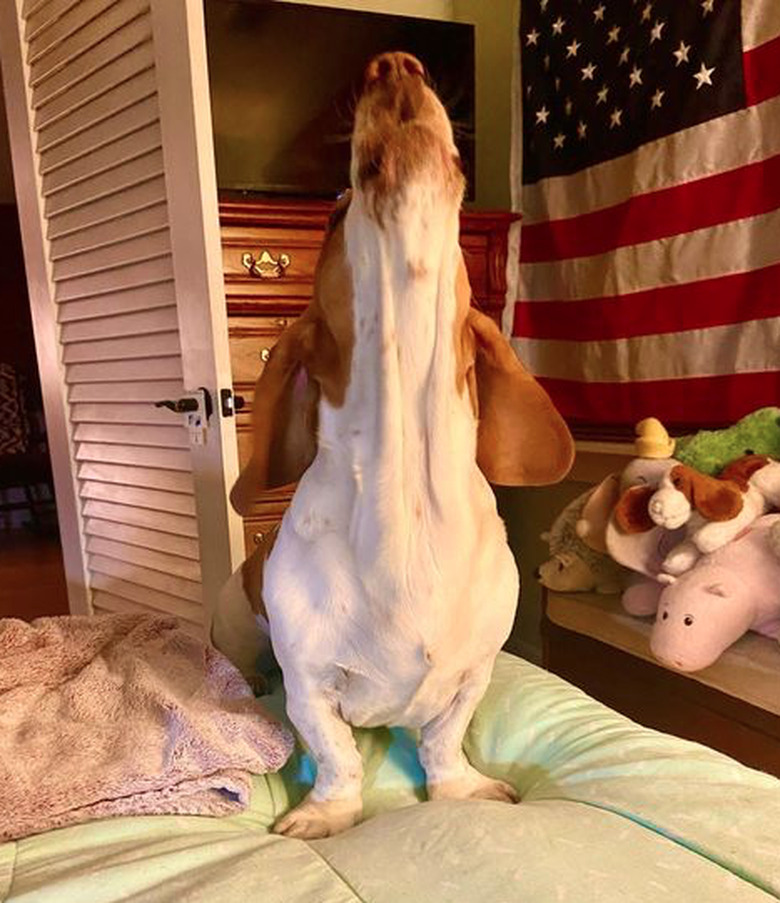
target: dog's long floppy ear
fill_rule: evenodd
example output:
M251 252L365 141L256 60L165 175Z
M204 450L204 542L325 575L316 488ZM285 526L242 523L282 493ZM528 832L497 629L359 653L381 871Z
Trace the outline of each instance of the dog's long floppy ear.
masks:
M313 461L317 448L317 416L319 400L322 394L334 407L343 404L351 361L353 336L351 275L344 248L343 221L349 202L348 196L339 203L332 216L315 273L314 297L305 313L282 333L272 351L264 369L256 383L253 407L253 450L251 459L242 472L231 493L232 506L242 515L247 513L257 492L297 482Z
M722 480L728 480L736 483L744 493L748 490L750 478L758 471L770 463L770 457L761 455L751 454L740 457L728 465L718 474L718 478Z
M489 482L502 486L548 485L562 480L570 470L574 455L574 444L568 428L546 393L524 368L507 340L493 321L477 310L469 308L465 318L465 332L463 343L467 356L472 356L473 368L466 374L478 417L477 463ZM458 281L458 294L470 293L465 267L461 259Z
M741 511L744 503L742 490L736 482L711 477L700 473L684 465L678 465L671 470L669 475L673 486L687 497L692 507L708 521L727 521L736 517Z

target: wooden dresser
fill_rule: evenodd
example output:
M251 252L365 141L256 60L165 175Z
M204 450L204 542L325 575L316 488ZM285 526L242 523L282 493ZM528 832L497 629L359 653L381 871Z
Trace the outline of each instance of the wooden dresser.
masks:
M251 416L253 387L271 348L280 334L308 305L313 290L313 274L332 203L319 200L236 200L221 199L220 218L234 392L245 400L245 405L237 414L239 456L242 467L251 451ZM507 231L516 216L508 213L464 212L461 221L461 240L476 305L498 320L503 309L506 290ZM260 495L245 522L246 550L251 550L262 534L280 519L291 497L291 490L280 490Z

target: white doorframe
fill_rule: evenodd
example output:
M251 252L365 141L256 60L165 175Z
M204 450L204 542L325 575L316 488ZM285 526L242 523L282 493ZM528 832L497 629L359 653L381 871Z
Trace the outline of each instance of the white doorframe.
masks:
M52 465L58 521L70 611L74 614L92 613L85 555L82 544L82 525L69 422L67 393L52 282L46 250L47 243L41 206L41 189L35 159L32 128L28 113L30 106L27 90L26 64L20 50L25 45L19 32L22 0L0 0L0 54L13 165L16 198L24 249L25 264L50 456Z
M223 582L245 557L242 521L229 507L229 491L239 472L235 419L221 416L219 390L232 384L222 260L204 20L202 0L151 0L161 124L185 387L190 390L206 386L215 405L205 445L192 448L200 542L204 604L210 614Z

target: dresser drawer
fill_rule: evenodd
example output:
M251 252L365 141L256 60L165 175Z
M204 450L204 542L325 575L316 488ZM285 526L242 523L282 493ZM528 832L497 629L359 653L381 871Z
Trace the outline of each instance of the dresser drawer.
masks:
M231 316L228 321L229 344L233 382L236 391L243 395L248 403L251 403L251 394L257 379L263 369L272 348L282 333L292 321L291 317L259 315L255 316Z
M268 533L281 522L282 513L275 515L271 515L264 517L251 517L244 519L244 525L245 547L247 556L254 552L257 546Z
M222 227L222 240L223 270L229 293L233 283L258 283L271 285L288 282L312 282L324 234L322 230L289 229L266 227Z

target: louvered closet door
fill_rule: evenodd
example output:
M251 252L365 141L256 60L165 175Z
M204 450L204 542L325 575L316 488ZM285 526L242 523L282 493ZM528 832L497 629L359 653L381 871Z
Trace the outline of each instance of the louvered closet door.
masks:
M187 235L178 234L174 207L181 204L181 191L198 190L200 174L178 181L179 201L166 178L166 159L198 168L197 149L179 123L163 128L160 78L181 78L176 59L165 60L170 74L160 74L159 46L180 59L188 56L188 35L160 35L149 0L22 0L20 25L40 214L59 341L72 462L81 517L80 532L92 609L96 612L158 611L174 614L198 632L206 622L201 549L207 540L214 549L214 537L204 537L198 523L226 524L226 511L205 510L210 504L225 505L225 487L232 475L223 473L214 496L198 469L226 468L220 448L194 453L181 416L153 406L157 399L178 399L185 391L205 384L217 396L219 378L185 386L187 338L179 327L183 314L192 321L202 317L211 329L209 291L207 269L176 258L204 240L192 222L180 224ZM211 593L233 564L230 539L217 541L223 560L211 562ZM168 83L168 102L183 103L193 86ZM207 442L220 444L224 435L216 412ZM195 6L187 0L162 0L186 16ZM189 368L197 378L204 361ZM182 292L186 293L187 310L181 310ZM162 21L161 29L177 27Z

